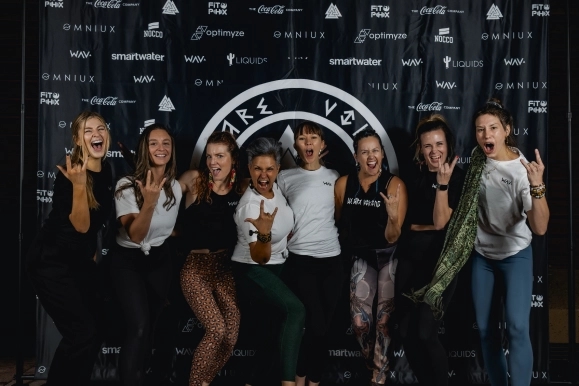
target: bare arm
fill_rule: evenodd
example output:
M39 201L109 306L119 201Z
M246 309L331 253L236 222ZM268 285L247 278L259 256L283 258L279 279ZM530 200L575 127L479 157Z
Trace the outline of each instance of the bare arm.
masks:
M348 176L342 176L336 180L334 188L335 210L334 216L337 223L340 220L342 207L343 207L343 201L345 193L346 185Z
M453 212L452 208L450 208L448 200L448 189L444 190L437 189L436 192L435 203L433 211L434 230L443 230L448 223ZM448 162L441 165L437 173L437 183L440 185L448 185L450 182L451 176L458 159L458 155L449 166Z
M88 158L86 155L82 165L76 165L72 166L70 157L68 154L66 157L66 171L59 165L56 166L66 178L71 182L73 187L71 212L69 215L69 219L77 232L82 233L88 232L90 225L90 211L88 203L86 180L87 181L86 173L88 162Z
M532 197L532 209L527 212L530 227L533 232L538 235L543 235L546 233L550 216L550 212L547 203L545 196L538 198ZM531 186L538 186L543 184L543 174L545 167L540 156L539 151L535 149L536 160L526 164L521 158L522 165L526 168L529 182Z
M253 261L261 265L267 264L271 257L271 230L275 216L276 216L278 208L276 207L272 213L264 213L264 201L262 200L260 204L260 213L257 219L248 218L244 220L254 225L258 233L258 241L249 243L250 255ZM269 240L260 240L260 234L262 237L269 234Z
M407 209L408 201L406 188L404 182L398 177L394 176L392 179L387 191L387 196L380 192L385 204L388 216L388 220L384 235L388 243L395 243L400 236Z

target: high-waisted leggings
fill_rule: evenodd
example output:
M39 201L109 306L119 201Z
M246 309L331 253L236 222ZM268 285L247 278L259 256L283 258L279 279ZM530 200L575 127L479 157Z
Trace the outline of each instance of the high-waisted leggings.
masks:
M502 260L488 259L475 251L473 255L472 274L472 294L481 343L484 362L492 386L507 386L508 382L507 365L507 360L501 344L501 336L497 321L501 319L491 311L496 310L492 303L495 284L500 279L504 285L504 303L506 318L506 330L508 335L509 349L508 365L510 376L510 385L515 386L527 386L531 383L533 359L533 354L529 331L529 324L532 296L533 268L532 248L529 246L513 255Z
M203 382L210 383L230 357L238 336L240 320L240 314L237 304L235 285L231 269L230 255L228 251L212 253L198 253L190 252L181 270L180 278L181 286L184 296L196 316L205 328L205 334L194 352L189 381L189 386L200 386Z

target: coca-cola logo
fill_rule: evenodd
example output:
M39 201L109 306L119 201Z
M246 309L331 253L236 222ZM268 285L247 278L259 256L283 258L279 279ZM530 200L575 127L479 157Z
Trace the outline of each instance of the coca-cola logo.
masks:
M104 98L96 97L97 96L93 97L92 96L91 102L90 100L91 105L100 105L113 106L117 104L118 97L113 97L109 96Z
M258 13L261 14L283 14L285 6L281 5L277 5L266 7L268 6L261 5L258 9Z
M416 107L416 111L441 111L442 109L443 103L437 102L433 102L429 104L418 103L420 104Z
M420 15L428 15L441 14L445 14L447 6L436 5L438 6L432 7L428 7L424 6L420 11Z
M122 1L123 0L95 0L93 4L94 8L120 8Z

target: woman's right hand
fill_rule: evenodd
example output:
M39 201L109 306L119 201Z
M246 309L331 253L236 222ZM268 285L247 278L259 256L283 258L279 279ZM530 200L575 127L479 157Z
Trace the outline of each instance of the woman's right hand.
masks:
M86 173L88 162L88 158L85 154L82 165L78 164L72 166L71 161L70 155L66 155L66 171L59 165L56 166L60 171L73 185L86 186L86 179L87 181Z
M272 214L264 212L264 200L261 200L260 207L260 213L257 219L246 218L244 221L249 222L254 225L254 226L260 234L267 234L271 232L272 227L274 219L278 210L277 206L274 210Z
M166 178L164 178L159 185L155 184L153 180L151 170L148 169L145 186L140 180L135 180L143 196L144 203L156 206L159 197L164 185L166 181Z
M452 173L457 163L459 157L455 156L454 160L452 161L450 165L447 163L442 164L439 168L437 172L437 183L440 185L448 185L450 181Z

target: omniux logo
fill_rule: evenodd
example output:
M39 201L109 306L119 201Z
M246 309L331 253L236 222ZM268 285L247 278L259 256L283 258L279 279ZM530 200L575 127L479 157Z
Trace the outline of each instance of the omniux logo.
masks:
M226 16L227 14L227 3L221 2L208 2L208 14L218 15L222 16Z
M525 62L524 58L511 58L509 59L504 59L504 64L508 66L520 66L523 64L525 64Z
M326 32L320 31L284 31L283 36L281 31L275 31L273 35L276 38L280 38L282 37L288 39L300 38L313 39L325 39L324 33Z
M73 25L66 23L63 26L63 30L68 31L72 30L74 32L83 32L104 33L115 33L115 26L109 25L97 25L75 24Z
M148 29L144 31L144 35L142 35L146 38L163 38L163 31L158 31L159 27L159 22L153 22L148 24Z
M401 59L403 67L404 66L418 66L422 64L423 64L423 60L420 58L418 59L410 59L404 60L406 59Z
M330 3L330 5L327 10L325 14L325 18L328 19L337 19L341 17L343 17L342 16L337 6L332 3Z
M451 90L457 87L456 83L454 82L441 81L435 80L436 89L437 88L446 89Z
M436 34L435 37L434 42L445 43L453 43L453 37L449 36L447 36L450 32L450 28L446 27L448 28L440 28L437 36Z
M209 30L207 26L198 26L196 30L192 35L191 40L199 40L205 35L212 38L217 37L228 37L233 38L240 37L244 37L244 31L236 31L217 29L219 30Z
M374 40L397 40L406 39L407 35L404 33L386 33L382 32L378 33L371 33L371 29L362 29L359 33L357 37L355 38L354 43L364 43L367 38Z
M57 0L55 1L45 1L44 3L45 7L64 8L64 4L63 0Z
M261 5L257 8L249 8L250 11L255 11L259 14L280 15L284 13L285 12L302 12L303 10L304 9L294 8L286 8L286 6L282 5L277 5L269 6Z
M179 12L175 4L172 0L167 0L162 9L163 11L162 13L164 14L175 15Z
M499 8L493 3L488 12L487 13L487 20L498 20L503 17L503 16Z
M267 63L267 58L257 57L236 57L236 55L232 53L229 53L226 57L229 63L229 66L232 66L234 64L262 64Z
M70 50L70 54L71 58L86 59L92 56L90 51L78 51L80 50L74 51Z
M356 66L381 66L382 59L374 59L368 58L370 59L345 58L347 59L329 59L329 64L333 66L337 65Z
M528 103L528 113L547 113L547 101L541 100L529 100Z
M76 82L80 82L84 83L86 82L90 83L94 83L94 76L90 75L63 74L52 74L52 80L50 74L43 72L42 79L46 81L50 80L55 81Z
M389 6L377 5L371 5L370 9L371 19L372 17L381 18L389 18L390 16L389 14L390 8Z
M185 62L194 64L199 63L206 62L206 58L204 56L190 55L191 56L184 55Z
M539 16L541 17L550 16L550 5L548 4L532 4L532 16Z
M150 83L154 81L156 81L155 80L154 76L144 75L142 76L133 76L135 84L136 83Z
M517 39L521 40L526 39L532 39L532 32L516 32L508 31L510 32L498 33L493 33L489 35L488 33L484 33L480 36L482 40L487 40L491 37L491 40L510 39L514 40Z
M539 89L539 88L543 89L547 89L547 82L536 82L533 81L529 82L516 82L506 83L506 89ZM495 89L500 90L504 87L505 87L505 84L499 82L495 84Z
M143 54L137 53L130 53L126 54L116 53L111 54L111 60L134 61L164 61L165 55L155 54L154 52L152 53Z
M59 93L47 92L41 91L40 94L40 104L53 105L59 105L60 97Z

